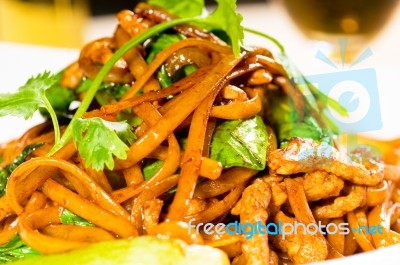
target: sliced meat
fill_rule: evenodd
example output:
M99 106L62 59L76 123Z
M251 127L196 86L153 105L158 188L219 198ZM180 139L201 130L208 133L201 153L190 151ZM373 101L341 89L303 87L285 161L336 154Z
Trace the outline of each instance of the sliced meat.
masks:
M325 143L318 144L311 139L292 138L288 146L283 149L278 149L270 153L268 161L270 169L278 174L289 175L303 172L308 173L318 171L325 171L333 174L343 179L359 185L376 186L382 181L384 177L382 165L372 160L361 163L352 162L346 154L340 152L333 147Z

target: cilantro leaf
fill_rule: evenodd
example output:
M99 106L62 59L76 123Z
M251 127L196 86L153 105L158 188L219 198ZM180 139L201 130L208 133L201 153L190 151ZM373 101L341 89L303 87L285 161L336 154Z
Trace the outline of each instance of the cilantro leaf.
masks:
M48 111L52 120L54 128L56 142L58 142L60 137L59 127L56 114L51 104L46 96L46 91L54 85L57 81L56 76L47 71L29 79L26 84L19 88L18 92L11 94L0 94L0 116L5 116L9 115L23 117L29 120L36 111L42 108Z
M266 128L262 119L259 115L253 118L244 120L237 120L225 121L216 127L216 130L211 143L211 153L210 158L214 159L222 163L223 167L227 168L235 166L239 166L259 170L263 170L266 165L266 155L268 143L268 136Z
M85 166L91 166L96 170L103 170L106 165L109 169L113 169L114 165L114 156L120 159L126 159L127 155L126 153L129 149L125 142L133 143L136 138L129 124L125 122L112 122L106 121L100 118L92 118L88 119L78 119L72 122L72 137L80 155L85 159Z
M166 9L173 14L183 18L184 17L192 17L199 16L203 13L204 9L204 0L192 0L188 1L180 0L148 0L149 5L150 4L155 5L162 7Z
M244 37L244 28L240 25L243 19L242 15L236 12L236 0L216 0L218 5L216 9L208 17L204 18L204 22L213 24L212 29L217 29L225 31L230 38L233 52L237 57L240 53L240 47L243 43Z
M47 108L45 98L45 91L55 84L56 78L48 72L43 73L29 79L26 84L20 87L18 92L11 94L0 94L0 116L12 115L13 116L21 116L27 119L31 118L34 113L40 108Z
M77 215L66 209L63 209L62 214L61 212L60 220L62 224L72 225L83 226L91 226L93 227L94 225L83 218Z

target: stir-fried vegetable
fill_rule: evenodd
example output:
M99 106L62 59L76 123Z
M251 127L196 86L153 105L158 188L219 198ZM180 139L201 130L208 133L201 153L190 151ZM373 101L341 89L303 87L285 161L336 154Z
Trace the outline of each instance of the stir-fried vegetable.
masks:
M262 119L259 115L253 118L244 120L225 121L217 126L211 145L211 153L210 157L222 163L225 168L236 166L244 167L259 170L264 170L266 163L266 155L268 143L268 137L266 128Z

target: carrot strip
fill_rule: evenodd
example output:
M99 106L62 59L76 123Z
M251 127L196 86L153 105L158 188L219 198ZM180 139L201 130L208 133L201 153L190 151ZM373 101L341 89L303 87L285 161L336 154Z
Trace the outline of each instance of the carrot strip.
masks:
M35 212L27 216L22 216L19 225L19 233L22 240L28 244L28 245L44 254L48 254L64 252L78 248L80 248L89 245L86 242L67 240L48 236L41 233L36 229L51 224L58 224L60 221L60 215L63 208L55 207L50 207Z
M400 234L394 231L390 230L390 215L387 210L387 205L388 204L384 203L373 208L370 212L368 216L368 223L369 227L374 226L378 227L376 233L372 233L373 244L374 244L376 248L381 248L400 243Z
M200 79L206 75L210 69L210 67L205 67L198 70L192 74L184 78L173 84L169 87L161 90L155 91L151 91L138 96L133 97L122 101L101 107L101 111L106 115L111 115L119 112L125 109L131 108L144 102L151 101L159 100L186 90L190 88L195 85L198 81Z
M222 170L223 169L222 165L219 161L208 158L203 156L201 159L199 170L199 175L203 177L207 178L211 180L215 180L219 178L221 176Z
M247 92L252 98L248 100L243 102L234 103L226 105L218 106L213 106L211 112L210 116L216 118L226 119L230 120L237 119L244 119L249 118L254 116L260 112L262 108L262 103L261 98L258 94L256 90L248 89Z
M113 235L99 227L89 227L70 225L51 225L41 229L41 232L49 236L60 238L67 240L82 242L88 242L92 243L113 240L116 238Z
M123 174L126 182L128 186L133 186L138 184L144 181L144 179L141 168L139 164L136 164L131 167L123 171Z
M203 244L203 240L200 234L195 233L195 231L189 229L189 228L186 223L182 222L163 222L154 227L149 234L149 235L158 236L165 236L173 238L178 238L188 243L189 244Z
M83 198L59 184L51 179L49 179L42 185L42 192L49 198L57 203L64 208L69 210L96 225L114 233L124 238L137 235L137 231L131 222L122 217L102 208L99 206Z
M184 221L187 222L192 219L194 219L192 223L195 224L211 222L231 209L239 199L247 183L242 183L238 185L221 200L213 204L205 210L196 214L184 217Z
M363 230L359 233L356 231L353 232L353 229L357 230L358 229L360 224L359 224L355 211L354 211L347 213L347 219L349 223L350 227L350 231L351 230L358 244L363 250L364 251L370 251L375 249L375 248L373 244L368 238Z
M338 230L336 233L328 233L327 236L328 243L341 254L343 255L344 254L345 246L345 235L341 234ZM330 223L332 223L336 225L336 227L339 227L340 224L344 223L344 219L342 218L337 218L330 221Z
M105 191L84 172L76 166L64 160L52 158L41 157L39 158L33 158L25 162L14 170L9 179L6 192L7 197L11 206L16 213L21 213L23 208L21 206L16 193L17 187L23 179L32 178L32 176L29 177L24 173L33 168L36 168L41 166L56 167L62 170L71 173L64 176L69 177L76 178L89 192L93 200L100 205L109 210L124 217L129 218L129 215L124 208L114 201L111 198Z
M206 132L206 126L211 110L212 105L220 89L216 89L210 93L194 112L190 128L185 151L181 161L181 171L178 184L178 188L173 201L170 207L167 218L171 221L180 221L184 216L189 206L190 199L192 198L193 194L200 171L200 167L203 150L203 148Z

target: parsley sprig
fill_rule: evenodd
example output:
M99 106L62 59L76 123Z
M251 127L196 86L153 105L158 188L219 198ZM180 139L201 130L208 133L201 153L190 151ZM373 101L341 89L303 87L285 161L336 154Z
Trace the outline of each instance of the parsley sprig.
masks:
M106 121L100 118L91 118L87 119L79 119L72 123L73 139L76 146L78 146L78 151L83 158L85 158L85 164L87 167L91 166L96 170L102 170L105 164L111 170L114 166L114 161L113 156L114 156L120 159L126 159L129 148L126 144L126 142L132 144L136 138L135 134L133 133L130 125L125 122L112 122Z
M29 79L24 85L19 88L18 92L11 94L0 94L0 116L18 116L27 119L31 118L36 111L42 108L47 110L53 123L56 143L60 142L60 130L56 114L51 104L46 96L46 90L50 89L57 81L56 76L47 71Z

